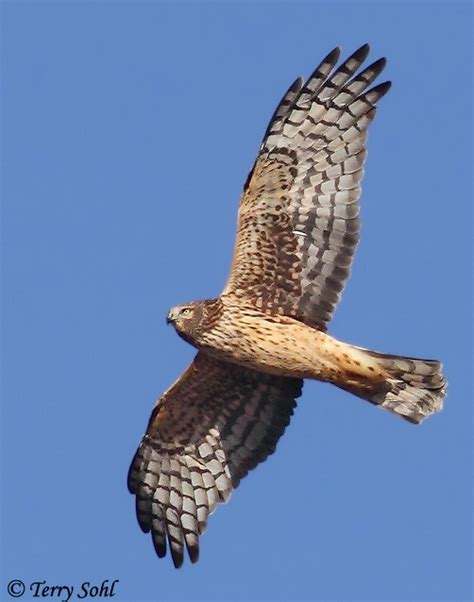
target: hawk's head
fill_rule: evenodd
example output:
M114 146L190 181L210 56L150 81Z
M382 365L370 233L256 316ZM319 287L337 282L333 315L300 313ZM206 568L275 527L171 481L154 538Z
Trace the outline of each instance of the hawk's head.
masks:
M185 304L176 306L170 309L167 318L167 323L172 324L176 328L189 326L193 323L200 320L202 316L202 309L200 306L203 304L199 302L192 302Z
M175 306L169 312L167 318L167 323L172 324L180 336L192 344L199 345L199 334L210 329L214 324L216 319L220 314L220 307L221 303L219 299L214 300L198 301Z

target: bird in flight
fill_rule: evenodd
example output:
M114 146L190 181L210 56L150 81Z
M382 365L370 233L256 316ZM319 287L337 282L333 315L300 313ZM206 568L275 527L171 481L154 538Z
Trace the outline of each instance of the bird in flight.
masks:
M150 532L157 556L164 557L168 546L175 566L182 566L185 548L192 562L198 560L200 536L206 528L208 517L220 502L225 502L247 473L272 454L291 417L306 378L328 382L416 424L442 408L446 385L439 361L410 358L376 352L336 340L326 330L349 274L359 235L359 201L368 126L374 118L377 104L390 88L389 81L371 86L386 64L383 58L360 70L370 48L365 44L337 67L340 51L337 47L326 56L305 83L300 77L287 90L272 116L240 200L236 241L230 274L219 298L188 303L171 308L167 320L182 338L199 350L192 363L157 402L128 474L128 488L136 497L137 518L143 532Z

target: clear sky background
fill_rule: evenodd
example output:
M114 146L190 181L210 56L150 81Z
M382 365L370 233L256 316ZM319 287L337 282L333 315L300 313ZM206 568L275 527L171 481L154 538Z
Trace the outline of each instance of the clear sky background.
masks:
M0 599L8 599L5 588L10 579L68 585L119 579L116 600L471 600L472 357L471 352L470 242L472 149L471 42L471 3L207 2L7 2L2 3L4 380L3 411L3 570ZM346 55L366 41L372 45L372 58L389 57L385 77L394 81L371 129L362 200L362 236L353 272L329 332L344 340L382 351L442 359L450 385L445 410L418 428L326 384L307 383L294 418L275 454L244 480L230 501L211 517L198 564L175 571L169 558L160 561L136 522L134 500L125 487L127 471L155 400L186 366L194 351L164 324L168 307L184 301L218 295L226 278L232 251L239 194L272 111L288 84L299 74L308 75L330 48L341 44Z

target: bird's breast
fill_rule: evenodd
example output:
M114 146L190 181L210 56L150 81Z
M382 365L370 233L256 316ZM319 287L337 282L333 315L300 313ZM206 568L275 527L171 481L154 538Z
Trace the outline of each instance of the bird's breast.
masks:
M214 327L203 333L197 343L198 347L216 357L263 372L298 378L314 377L316 353L319 335L323 334L298 321L288 317L263 314L247 309L232 309L224 312L219 321Z

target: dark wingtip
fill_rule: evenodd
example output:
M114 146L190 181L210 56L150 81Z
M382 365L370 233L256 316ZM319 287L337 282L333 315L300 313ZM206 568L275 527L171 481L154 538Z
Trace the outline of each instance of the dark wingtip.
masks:
M176 569L178 569L182 567L184 558L183 557L183 550L181 549L178 550L171 545L170 547L171 549L171 553L173 564Z
M391 81L387 81L380 84L379 89L381 93L381 96L385 95L390 89L392 85L392 83Z
M381 71L385 68L387 61L386 57L381 57L381 58L377 60L367 68L373 71L377 74L377 75L381 73Z
M299 91L303 85L304 84L304 80L302 76L299 76L293 83L291 87L290 86L290 91L295 92Z
M196 563L199 559L199 547L198 545L194 545L192 546L188 546L188 551L189 557L192 563Z
M140 518L137 513L138 523L140 528L143 533L149 533L150 531L151 530L149 526L144 524L140 519Z
M334 63L335 64L338 60L340 56L341 52L341 47L337 46L331 50L326 56L323 60L324 60L324 62Z
M166 556L167 548L166 542L166 538L164 536L162 539L158 540L158 538L152 535L152 540L154 548L156 553L159 558L163 558Z
M368 43L365 43L360 47L351 55L350 59L355 59L361 62L363 62L367 57L370 51L370 47Z
M390 90L392 83L391 81L386 81L382 83L381 83L376 86L375 86L368 92L376 92L378 97L377 100L381 99L386 93Z

